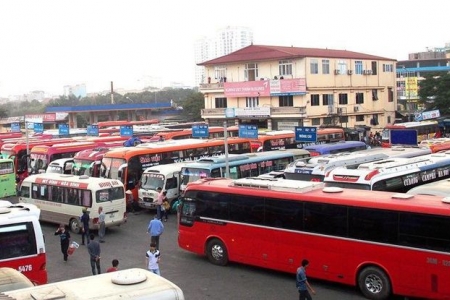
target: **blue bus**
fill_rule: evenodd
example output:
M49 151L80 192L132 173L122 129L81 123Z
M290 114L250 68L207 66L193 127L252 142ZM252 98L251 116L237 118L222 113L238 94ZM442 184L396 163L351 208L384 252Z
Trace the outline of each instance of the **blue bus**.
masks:
M263 152L244 154L232 154L228 155L229 178L236 179L250 177L255 177L272 172L278 172L282 173L285 168L292 162L297 159L310 157L310 153L303 149L288 149L286 150L278 150ZM227 162L225 156L221 156L202 158L181 168L181 183L180 188L183 192L188 183L196 181L203 178L209 178L226 177L226 172Z
M363 142L359 141L340 141L340 142L316 145L312 145L304 147L305 150L309 151L311 156L316 156L330 154L334 154L344 152L353 152L368 149L367 145Z

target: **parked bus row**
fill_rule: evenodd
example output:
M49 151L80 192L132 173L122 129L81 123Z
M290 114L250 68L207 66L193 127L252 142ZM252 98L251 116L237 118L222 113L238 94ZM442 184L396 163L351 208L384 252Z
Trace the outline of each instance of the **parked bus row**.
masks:
M352 190L333 187L319 188L324 183L283 180L241 179L235 180L216 178L199 180L188 185L182 198L179 212L178 243L181 248L199 255L205 255L213 264L224 265L231 261L295 274L303 258L309 260L308 277L359 287L367 299L389 299L392 294L425 299L450 299L450 282L449 262L450 238L448 231L450 224L449 201L442 197L361 190L356 193Z

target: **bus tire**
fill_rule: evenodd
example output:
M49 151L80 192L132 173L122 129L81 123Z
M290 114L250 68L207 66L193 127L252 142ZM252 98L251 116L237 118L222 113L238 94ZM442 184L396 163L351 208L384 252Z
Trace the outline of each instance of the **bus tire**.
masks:
M213 239L208 242L206 252L207 252L207 256L209 260L212 264L223 266L225 266L228 262L228 255L227 250L223 242L218 239Z
M78 222L75 218L72 218L69 222L69 226L71 231L76 234L80 233L81 231L81 229Z
M379 268L375 267L366 267L359 273L358 280L358 285L361 291L367 299L379 300L388 299L391 294L391 285L390 280L386 273Z

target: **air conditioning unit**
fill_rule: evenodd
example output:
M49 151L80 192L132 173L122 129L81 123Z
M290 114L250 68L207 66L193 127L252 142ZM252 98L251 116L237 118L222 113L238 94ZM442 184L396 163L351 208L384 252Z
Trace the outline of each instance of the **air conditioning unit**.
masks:
M347 73L348 75L352 75L353 74L353 70L348 70Z
M340 70L339 69L335 69L334 71L335 75L339 75L340 74Z
M354 106L354 112L359 112L359 106Z

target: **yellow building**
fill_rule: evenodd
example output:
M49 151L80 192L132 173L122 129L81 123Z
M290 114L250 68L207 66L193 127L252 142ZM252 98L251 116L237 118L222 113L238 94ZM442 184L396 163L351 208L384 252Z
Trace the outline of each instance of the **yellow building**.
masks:
M251 45L230 54L198 64L205 67L206 80L200 86L200 91L204 94L205 108L201 113L210 126L223 125L227 111L227 125L252 124L271 130L294 130L295 126L319 126L325 124L352 127L356 125L369 126L375 129L380 129L395 120L396 100L396 79L395 66L396 60L360 53L342 50ZM230 108L234 112L230 116Z

